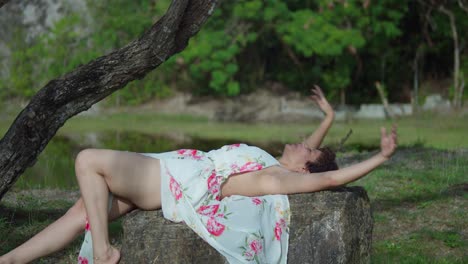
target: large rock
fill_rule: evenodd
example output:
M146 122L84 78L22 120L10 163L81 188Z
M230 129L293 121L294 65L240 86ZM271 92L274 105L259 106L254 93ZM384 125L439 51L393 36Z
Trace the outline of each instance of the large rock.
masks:
M291 219L288 263L370 263L370 255L372 230L373 224L369 200L365 190L360 187L348 187L308 194L289 195L292 215ZM200 238L189 228L183 224L170 222L164 219L160 210L158 211L136 211L126 216L123 221L124 237L122 244L122 263L226 263L223 257L215 250Z

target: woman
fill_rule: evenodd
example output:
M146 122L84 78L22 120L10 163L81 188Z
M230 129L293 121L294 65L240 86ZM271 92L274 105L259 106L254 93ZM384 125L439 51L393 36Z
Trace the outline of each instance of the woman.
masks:
M273 256L276 262L285 263L287 247L287 226L289 205L285 194L312 192L327 189L357 180L390 158L396 149L397 139L395 126L388 135L383 127L381 130L381 151L366 161L338 170L329 151L317 149L320 145L334 119L334 111L324 96L320 88L316 86L311 97L326 114L318 129L301 144L286 144L282 157L276 160L260 149L239 144L224 147L218 150L206 153L194 150L180 150L169 154L143 154L121 151L90 149L81 151L76 158L75 169L82 197L76 203L66 214L22 245L0 258L0 264L13 263L26 263L59 250L68 244L84 230L83 220L88 218L92 235L94 263L117 263L121 257L119 251L110 244L108 236L108 220L113 220L136 208L151 210L162 208L165 218L177 221L183 221L231 261L235 262L240 257L222 247L225 242L229 243L233 240L220 241L221 233L231 234L236 228L225 228L224 219L229 219L225 206L222 214L217 210L228 203L234 206L243 203L241 198L260 196L265 197L264 201L277 205L270 210L273 217L281 213L284 218L276 222L276 226L271 234L257 233L259 240L250 240L249 244L241 254L243 259L252 260L260 250L273 247L279 248L276 252L283 252L278 256ZM184 180L179 175L194 171L208 183L191 182L185 186ZM178 214L183 211L192 211L197 216L195 220ZM108 192L115 196L108 213ZM279 241L279 245L270 245L271 239L265 239L268 235ZM232 163L232 159L242 159L242 166ZM263 201L255 197L253 204L258 205ZM198 200L189 203L182 202L189 198ZM213 162L218 157L222 157L223 162ZM193 192L189 193L184 190L192 187Z

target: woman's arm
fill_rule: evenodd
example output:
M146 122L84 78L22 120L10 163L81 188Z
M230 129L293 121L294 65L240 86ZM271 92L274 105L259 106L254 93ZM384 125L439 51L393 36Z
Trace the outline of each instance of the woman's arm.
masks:
M397 146L397 136L396 127L393 126L391 133L387 134L385 128L381 128L381 151L377 154L370 158L357 164L352 165L348 167L334 171L330 171L319 173L304 173L286 172L277 174L272 176L273 182L270 186L275 189L276 193L286 194L314 192L346 184L363 177L390 158L393 154Z
M315 85L314 84L314 88L310 90L313 93L310 97L319 107L326 115L324 119L321 123L319 127L315 130L313 134L307 138L304 142L308 147L314 149L320 147L321 144L324 138L332 124L335 116L334 110L333 109L325 97L322 91L319 86Z

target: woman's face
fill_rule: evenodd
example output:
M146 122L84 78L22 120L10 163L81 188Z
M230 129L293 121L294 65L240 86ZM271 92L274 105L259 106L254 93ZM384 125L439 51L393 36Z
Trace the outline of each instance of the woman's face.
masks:
M307 161L316 161L322 153L319 149L312 149L303 143L298 143L296 144L286 144L283 153L282 159L285 159L290 166L294 166L297 168L304 168Z

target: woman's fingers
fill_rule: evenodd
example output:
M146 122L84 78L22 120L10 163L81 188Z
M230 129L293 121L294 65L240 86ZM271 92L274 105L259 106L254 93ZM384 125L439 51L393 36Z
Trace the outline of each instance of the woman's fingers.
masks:
M316 89L312 88L311 91L312 95L317 96L319 98L320 98L320 94L318 93Z
M311 95L310 98L315 101L317 101L315 102L319 101L319 97L316 95Z
M386 136L386 131L385 127L381 127L381 137L382 139L386 138L387 134Z
M381 127L381 152L384 156L388 157L392 156L395 151L397 147L397 134L396 125L393 125L391 129L387 132L386 128L385 127Z
M319 96L324 98L324 96L323 92L319 86L315 84L314 86Z
M394 142L395 145L397 145L397 139L398 137L397 132L397 128L396 124L393 124L392 127L392 138Z
M325 98L323 93L319 86L315 85L314 84L314 88L311 88L311 92L318 96L320 99L324 99Z

